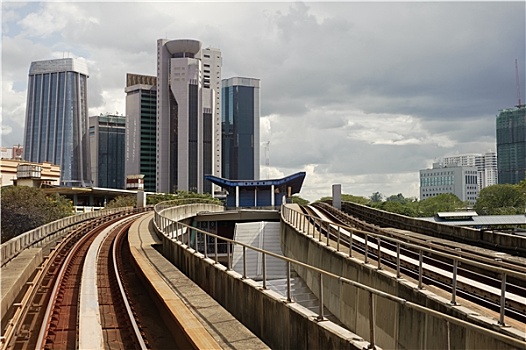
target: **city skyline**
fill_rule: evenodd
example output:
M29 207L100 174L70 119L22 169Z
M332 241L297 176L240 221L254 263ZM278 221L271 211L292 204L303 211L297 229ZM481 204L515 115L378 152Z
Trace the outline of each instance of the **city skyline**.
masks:
M22 143L29 62L67 56L83 57L89 66L88 104L90 116L102 113L125 113L125 73L156 75L156 39L196 38L207 46L220 48L223 56L222 77L249 76L261 79L261 142L269 142L269 169L265 168L265 155L260 156L262 177L278 178L299 171L307 172L301 196L313 200L329 195L332 183L342 184L342 193L368 196L377 191L387 196L398 193L418 197L418 169L429 167L436 157L459 153L495 151L495 119L500 109L513 107L517 102L514 60L518 58L521 89L524 97L525 2L491 3L487 2L405 3L215 3L38 3L2 2L3 41L2 147ZM137 32L137 21L149 24ZM192 19L191 13L199 13L199 20Z

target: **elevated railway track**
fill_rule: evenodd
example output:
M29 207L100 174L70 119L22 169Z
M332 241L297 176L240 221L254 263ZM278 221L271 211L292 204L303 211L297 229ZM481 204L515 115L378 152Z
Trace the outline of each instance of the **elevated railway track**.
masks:
M324 237L340 245L349 251L349 255L360 254L367 263L377 264L378 268L391 268L399 276L404 275L418 281L419 287L424 289L424 285L432 285L451 293L451 304L457 304L457 296L499 313L499 324L504 325L507 319L526 323L526 263L525 259L466 245L392 228L382 228L357 219L323 203L318 203L314 205L301 207L305 214L315 222L315 218L320 219L318 225Z

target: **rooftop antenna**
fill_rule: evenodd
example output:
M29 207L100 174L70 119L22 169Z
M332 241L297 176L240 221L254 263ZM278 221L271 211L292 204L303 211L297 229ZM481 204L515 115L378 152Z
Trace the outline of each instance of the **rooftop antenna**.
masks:
M520 82L518 70L518 62L516 58L515 61L515 71L516 75L517 93L518 103L517 107L520 108L524 106L522 103L521 98L520 86Z

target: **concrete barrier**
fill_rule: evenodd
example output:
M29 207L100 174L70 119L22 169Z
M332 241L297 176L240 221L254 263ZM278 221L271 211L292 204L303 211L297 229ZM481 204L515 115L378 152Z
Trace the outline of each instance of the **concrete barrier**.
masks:
M526 237L510 234L489 231L485 231L467 227L453 226L423 220L368 207L360 204L349 202L343 202L341 211L369 223L384 227L392 227L432 236L474 245L489 249L496 249L514 255L526 257Z
M370 333L369 325L372 319L375 325L374 330L377 344L385 348L396 349L414 349L483 348L522 349L525 342L499 334L490 328L499 329L495 321L484 317L464 307L452 306L448 300L440 297L424 289L419 289L417 284L404 279L397 279L395 274L384 270L377 270L376 265L364 264L362 260L351 258L345 253L339 252L316 239L298 232L287 223L282 222L282 251L288 257L397 297L430 310L437 310L436 314L425 310L420 311L385 298L375 297L373 310L371 314L371 295L364 290L335 280L324 281L322 292L326 307L351 331L365 337ZM319 274L313 270L298 266L293 266L298 274L318 297L320 289ZM463 322L455 324L441 315L449 315ZM467 323L489 328L476 330L468 327Z
M159 235L163 243L162 254L211 296L256 335L272 348L279 349L364 349L369 347L370 343L350 331L327 320L319 321L317 314L293 302L288 302L282 295L267 289L262 289L258 283L250 279L243 279L240 274L221 265L164 234L160 229L173 226L166 215L177 217L179 221L187 219L203 210L203 206L196 205L183 208L173 207L168 211L166 207L156 212L154 222Z
M65 230L84 221L94 218L123 211L130 208L116 208L114 209L110 209L102 210L69 216L41 226L26 232L3 243L0 247L1 257L0 266L4 266L21 252L25 249L38 243L42 245L55 239L60 232Z

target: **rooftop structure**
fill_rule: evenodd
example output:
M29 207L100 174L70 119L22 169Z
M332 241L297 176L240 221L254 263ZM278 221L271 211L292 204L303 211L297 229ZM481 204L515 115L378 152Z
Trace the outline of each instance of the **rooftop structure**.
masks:
M299 172L280 179L258 180L232 180L221 178L211 175L204 176L206 180L210 181L219 186L224 190L227 191L226 206L230 208L249 207L271 207L278 206L285 202L287 198L291 197L292 195L300 192L306 173L304 172Z

